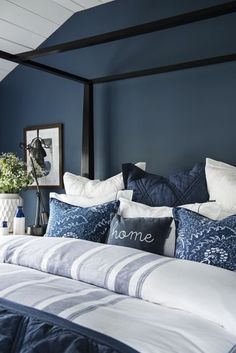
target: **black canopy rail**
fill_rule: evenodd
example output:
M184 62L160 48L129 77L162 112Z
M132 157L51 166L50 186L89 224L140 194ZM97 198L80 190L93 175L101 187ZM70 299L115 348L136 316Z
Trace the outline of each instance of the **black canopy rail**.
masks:
M205 58L174 64L167 65L146 69L110 75L102 77L92 78L87 78L53 67L31 60L37 57L52 55L111 42L159 31L196 22L229 14L236 12L236 1L231 1L226 3L214 6L208 7L174 16L130 27L68 42L17 54L11 54L0 50L0 58L54 75L84 84L84 98L83 121L82 143L81 162L81 175L94 179L94 137L93 114L93 85L96 84L110 82L144 76L161 74L181 70L229 62L236 61L236 53L232 53L225 55Z
M212 18L232 13L236 11L236 1L231 1L224 4L209 7L178 15L154 21L110 32L89 37L51 46L46 48L42 48L26 52L19 54L19 57L23 59L32 59L36 57L65 52L88 47L101 44L145 34L163 30Z
M11 54L0 50L0 58L9 61L14 62L18 64L38 70L42 71L64 78L71 80L72 80L85 84L90 82L90 80L76 75L59 69L30 60L24 60L20 59L18 55Z
M146 76L161 74L176 71L199 67L212 65L229 62L236 61L236 53L220 56L212 57L191 61L176 64L168 65L141 70L113 75L96 78L97 79L92 79L92 83L96 84L128 79Z

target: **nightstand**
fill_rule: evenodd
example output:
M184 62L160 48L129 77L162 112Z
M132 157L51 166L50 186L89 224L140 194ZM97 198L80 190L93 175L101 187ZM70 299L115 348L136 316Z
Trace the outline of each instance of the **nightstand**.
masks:
M18 236L12 233L10 233L6 235L0 235L0 237L11 237ZM39 235L27 234L26 232L23 234L18 234L21 235L26 235L38 237L43 237L44 235L45 234L41 235Z

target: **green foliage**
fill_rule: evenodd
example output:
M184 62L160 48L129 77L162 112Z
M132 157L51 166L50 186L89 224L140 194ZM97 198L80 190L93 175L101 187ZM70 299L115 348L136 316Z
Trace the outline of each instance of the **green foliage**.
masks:
M0 193L18 193L29 185L32 184L33 180L32 174L27 172L26 165L22 159L18 157L13 153L4 153L0 155Z

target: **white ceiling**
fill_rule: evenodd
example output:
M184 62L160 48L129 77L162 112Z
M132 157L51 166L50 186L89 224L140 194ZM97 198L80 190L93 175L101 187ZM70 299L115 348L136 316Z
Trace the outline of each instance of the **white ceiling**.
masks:
M113 0L0 0L0 50L15 54L35 49L43 42L66 21L76 12L81 11ZM17 65L17 64L0 59L0 81L10 73Z

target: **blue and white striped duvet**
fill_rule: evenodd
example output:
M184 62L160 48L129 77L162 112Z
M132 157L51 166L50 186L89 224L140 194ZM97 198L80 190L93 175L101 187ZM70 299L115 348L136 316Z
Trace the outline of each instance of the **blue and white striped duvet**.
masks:
M129 248L106 245L74 239L58 238L40 238L25 236L0 237L0 297L52 313L76 323L80 324L111 336L144 353L168 353L172 352L187 353L230 353L236 343L236 273L202 264L163 257Z

